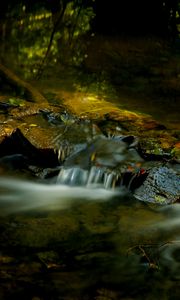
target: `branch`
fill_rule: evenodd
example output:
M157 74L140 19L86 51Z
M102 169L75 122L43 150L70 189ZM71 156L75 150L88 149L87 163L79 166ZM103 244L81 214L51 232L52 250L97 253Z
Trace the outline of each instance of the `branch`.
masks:
M52 31L49 42L46 52L39 67L37 74L37 78L39 79L42 74L43 70L43 65L44 67L45 61L46 61L51 49L52 44L54 37L55 33L56 33L60 23L64 15L64 13L66 9L67 4L66 3L63 7L62 11L59 12L59 16L57 18Z

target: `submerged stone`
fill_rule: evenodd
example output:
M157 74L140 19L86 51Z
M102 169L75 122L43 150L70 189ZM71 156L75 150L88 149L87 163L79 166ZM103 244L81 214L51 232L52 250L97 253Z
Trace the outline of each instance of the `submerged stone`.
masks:
M164 205L165 204L170 204L175 202L179 200L180 198L180 177L171 169L167 167L159 166L161 167L155 167L151 169L146 179L143 184L139 188L135 190L134 196L139 200L147 202L155 203Z

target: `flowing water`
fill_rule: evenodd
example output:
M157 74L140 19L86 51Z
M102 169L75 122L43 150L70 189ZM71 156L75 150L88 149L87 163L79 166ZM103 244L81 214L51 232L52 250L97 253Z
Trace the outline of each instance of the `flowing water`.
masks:
M104 168L93 167L89 170L74 166L60 169L59 175L51 180L18 179L19 175L4 177L0 177L0 299L5 300L23 299L32 300L120 300L145 299L180 300L180 204L161 206L149 204L136 200L128 189L123 186L123 181L112 172L108 173ZM155 115L157 108L154 100L152 107L138 102L136 98L134 102L123 99L117 103L122 107L126 108L130 107L135 110ZM167 126L171 122L173 128L178 128L177 119L177 110L167 118ZM164 113L160 107L157 120L161 120ZM119 180L119 188L114 188L114 180ZM175 123L171 120L175 119Z
M106 148L106 155L100 157L104 164L104 167L93 166L87 169L87 163L83 167L74 163L80 160L80 152L84 156L87 152L84 149L68 159L63 166L59 167L59 174L51 179L30 179L19 174L1 176L0 183L0 298L4 300L18 299L43 300L83 300L144 299L179 299L180 293L180 203L165 206L148 203L136 200L129 189L130 184L125 187L123 177L108 169L108 165L114 165L114 160L110 159L109 154ZM113 158L124 162L129 157L139 161L140 157L131 153L127 155L124 146L121 141L120 148L123 152Z
M65 181L69 184L46 184L30 182L30 181L12 179L8 178L1 178L0 185L1 190L0 201L0 215L16 213L23 211L39 210L57 210L69 208L74 202L78 200L99 201L106 201L115 196L123 194L123 189L115 190L108 190L103 188L94 183L91 187L79 186L78 187L77 181L82 183L84 179L85 175L81 169L78 170L73 168L66 171L62 170L58 178L57 182L59 182L61 176L61 181ZM88 180L87 181L91 180L91 173ZM83 174L79 174L80 171ZM88 182L88 186L91 184Z
M129 191L123 186L117 189L112 189L112 176L105 174L103 183L101 170L94 167L89 171L78 168L61 169L57 178L48 182L34 182L30 180L15 179L11 177L1 177L0 186L0 208L1 250L0 254L1 272L0 276L1 284L0 291L2 299L124 299L179 299L180 277L180 204L165 206L150 206L134 199Z

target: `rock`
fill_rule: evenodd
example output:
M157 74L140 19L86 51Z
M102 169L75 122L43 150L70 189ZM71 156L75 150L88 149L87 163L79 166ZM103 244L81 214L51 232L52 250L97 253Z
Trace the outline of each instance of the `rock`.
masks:
M121 139L106 138L102 136L96 139L87 145L87 147L77 152L66 160L65 166L73 166L77 165L85 169L90 167L91 165L107 167L115 167L122 163L129 162L141 162L143 161L138 153L135 148L130 148L126 140L129 137L125 137L124 141L122 136Z
M48 167L54 167L58 165L58 158L56 154L54 153L54 149L52 148L47 148L43 149L38 148L31 143L23 134L19 128L18 128L13 131L11 135L7 136L6 135L0 145L0 164L5 164L11 166L11 168L19 165L20 167L29 161L29 163L32 163L39 166Z
M146 179L143 184L139 188L135 190L134 195L137 199L143 201L148 202L165 205L166 204L170 204L175 202L179 200L180 198L180 178L173 169L169 168L165 166L161 166L159 167L155 167L151 169Z
M170 157L170 153L172 146L174 142L173 138L168 136L162 137L161 138L160 133L156 134L158 133L154 134L149 132L149 136L141 137L140 140L139 146L144 157L148 159L153 160L154 157L155 159L155 156L160 158L167 157L167 158Z
M171 152L171 154L179 160L180 160L180 142L177 142L174 146Z

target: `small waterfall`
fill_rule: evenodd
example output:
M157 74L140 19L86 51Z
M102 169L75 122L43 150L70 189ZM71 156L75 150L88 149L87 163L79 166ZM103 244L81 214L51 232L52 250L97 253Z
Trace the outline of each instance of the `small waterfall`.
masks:
M126 173L127 170L126 165L130 164L129 165L143 162L143 160L140 156L135 148L128 147L134 145L134 136L128 136L123 139L112 139L104 137L100 137L94 140L87 144L83 144L79 145L72 155L68 156L62 167L59 175L57 179L57 184L66 184L72 186L84 186L88 187L93 185L93 187L99 186L99 185L106 189L113 189L122 176L121 181L118 186L127 185L130 179L131 173L124 185L124 177L118 173Z
M57 183L60 184L64 184L72 186L86 186L88 179L88 171L80 168L78 167L75 167L71 168L62 168L57 178Z
M103 182L103 178L104 172L103 168L99 168L94 166L92 166L89 172L88 180L87 182L87 186L90 186L96 184L96 185L101 184L102 186Z
M67 168L62 168L57 178L57 183L60 184L65 184L71 186L82 186L91 187L91 186L95 187L100 186L106 189L111 189L115 187L115 182L117 178L117 174L113 172L107 172L106 168L93 166L89 169L91 170L86 170L79 167Z
M111 173L105 173L104 180L104 185L105 189L110 189L114 187L115 183L115 176L116 178L115 174Z
M99 168L94 166L89 169L91 170L86 170L79 167L65 168L63 167L60 172L57 178L57 183L60 184L66 184L70 186L85 186L89 187L92 185L103 185L103 182L104 172L103 168Z

